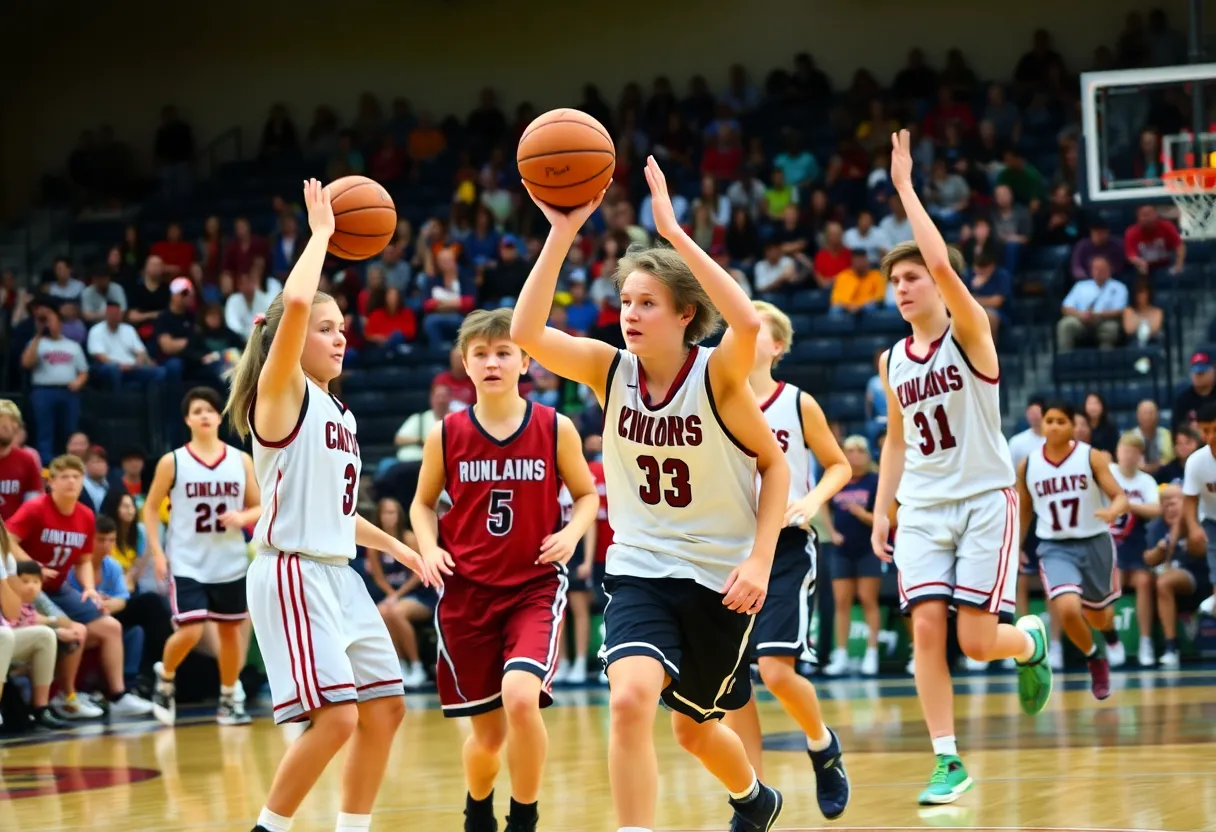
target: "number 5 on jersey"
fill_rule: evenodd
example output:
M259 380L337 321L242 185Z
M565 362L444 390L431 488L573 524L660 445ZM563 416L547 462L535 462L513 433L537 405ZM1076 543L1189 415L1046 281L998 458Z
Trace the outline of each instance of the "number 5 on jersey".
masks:
M510 504L513 497L513 491L509 489L495 489L490 491L488 513L486 527L490 534L499 537L504 536L510 532L513 522L513 511Z

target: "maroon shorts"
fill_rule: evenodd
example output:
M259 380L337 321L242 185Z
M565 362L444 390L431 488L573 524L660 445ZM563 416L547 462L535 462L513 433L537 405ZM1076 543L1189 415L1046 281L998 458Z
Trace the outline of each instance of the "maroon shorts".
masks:
M472 716L492 711L502 706L502 678L508 670L519 670L534 674L542 680L540 707L551 705L550 687L557 663L557 641L566 605L567 575L555 571L553 575L516 587L505 588L480 585L453 576L446 579L435 612L438 645L437 682L444 717Z

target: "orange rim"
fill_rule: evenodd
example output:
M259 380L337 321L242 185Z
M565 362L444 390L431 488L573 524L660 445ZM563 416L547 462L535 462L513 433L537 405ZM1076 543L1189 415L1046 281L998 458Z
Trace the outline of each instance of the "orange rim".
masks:
M1162 173L1163 186L1171 192L1192 193L1216 190L1216 168L1187 168Z

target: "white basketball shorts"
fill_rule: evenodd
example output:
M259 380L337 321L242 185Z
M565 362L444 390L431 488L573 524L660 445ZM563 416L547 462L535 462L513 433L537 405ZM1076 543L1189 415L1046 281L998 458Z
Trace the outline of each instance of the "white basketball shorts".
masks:
M258 644L268 674L276 723L298 721L325 704L405 695L398 658L389 633L359 574L342 559L323 561L293 554L260 554L251 562L247 577L248 606Z
M966 499L926 507L900 506L893 553L898 575L901 611L906 613L917 603L928 600L943 600L953 605L965 605L996 613L1014 613L1018 564L1019 499L1015 488L988 491Z

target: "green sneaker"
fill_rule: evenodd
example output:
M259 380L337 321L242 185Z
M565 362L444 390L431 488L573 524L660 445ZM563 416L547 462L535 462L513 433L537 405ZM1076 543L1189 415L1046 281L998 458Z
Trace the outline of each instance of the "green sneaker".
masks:
M1042 711L1049 700L1052 689L1052 672L1048 659L1048 631L1043 621L1036 615L1027 615L1020 618L1016 623L1017 628L1029 634L1035 643L1034 656L1025 664L1017 662L1018 682L1018 696L1022 710L1029 715L1035 715Z
M926 788L918 797L918 803L923 806L953 803L965 792L971 788L973 784L960 758L955 755L938 755L933 773Z

